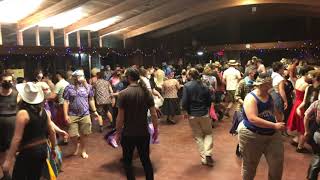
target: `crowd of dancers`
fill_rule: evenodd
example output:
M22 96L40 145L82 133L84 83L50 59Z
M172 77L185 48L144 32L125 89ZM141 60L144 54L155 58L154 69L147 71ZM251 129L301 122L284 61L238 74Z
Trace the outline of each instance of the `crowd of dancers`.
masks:
M179 63L175 66L164 63L157 67L146 67L134 65L128 68L107 66L101 69L93 68L87 80L84 69L56 72L53 77L41 71L37 71L34 78L27 81L22 78L16 78L10 69L4 71L1 76L0 101L0 161L3 178L21 180L52 179L58 176L62 161L60 145L72 146L74 150L73 154L85 159L89 158L90 149L86 146L89 136L92 132L92 122L98 120L100 133L108 131L108 136L112 135L111 144L116 147L121 144L123 155L122 161L128 180L136 179L132 167L132 158L136 148L143 166L147 180L154 179L152 164L150 158L150 143L158 143L158 120L163 117L168 124L175 125L181 115L188 120L200 155L199 163L211 167L215 165L212 153L213 143L212 131L215 123L232 116L231 134L238 135L239 144L235 146L236 155L242 159L242 179L253 180L262 154L266 157L269 168L269 180L282 180L284 152L283 139L292 137L291 143L296 149L297 153L313 153L314 157L307 173L307 179L316 180L320 169L320 103L319 99L320 83L320 70L297 59L285 59L272 63L272 67L265 67L262 60L254 56L243 66L236 60L210 62L206 64L186 65ZM310 144L311 150L305 145Z

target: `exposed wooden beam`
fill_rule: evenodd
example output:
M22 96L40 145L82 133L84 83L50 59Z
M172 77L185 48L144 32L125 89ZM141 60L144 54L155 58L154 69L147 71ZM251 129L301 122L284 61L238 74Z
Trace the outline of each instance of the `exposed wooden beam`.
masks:
M130 27L141 26L148 24L161 19L165 17L169 16L177 12L178 11L182 11L188 7L193 5L194 4L203 2L208 0L201 0L197 1L193 0L171 0L171 1L164 3L160 6L148 11L121 22L112 26L103 29L99 31L99 36L103 36L110 33L123 29ZM161 0L164 1L166 0Z
M88 25L96 23L113 17L122 13L126 11L128 11L147 2L149 0L127 0L117 5L111 7L92 16L90 16L66 27L65 29L67 33L70 33L80 29L80 28L88 26Z
M241 0L225 0L223 1L208 1L204 3L199 2L198 5L193 6L186 10L181 13L177 14L161 20L147 25L134 30L129 32L124 35L126 38L130 38L149 32L166 27L167 26L178 23L190 18L203 14L220 10L222 9L235 7L248 5L271 4L290 4L297 5L316 6L320 6L320 1L306 0L302 1L298 0L284 0L280 1L274 0L249 0L245 1Z
M44 20L48 18L72 9L82 5L84 3L90 1L88 0L62 0L62 1L55 4L45 9L30 16L19 21L17 27L18 25L18 30L24 30L34 26L41 21Z
M190 28L200 28L202 29L209 26L213 26L219 22L219 20L223 21L225 17L236 16L234 17L241 20L245 19L247 20L253 18L262 18L266 16L270 17L271 16L275 17L276 16L286 16L286 15L295 17L296 16L305 16L318 17L320 16L320 12L319 8L314 7L294 6L289 6L279 6L273 7L275 6L269 7L271 6L258 7L258 11L254 14L246 8L231 8L223 10L218 11L213 13L208 13L204 15L193 17L189 19L156 31L147 36L153 38L158 38L162 36Z

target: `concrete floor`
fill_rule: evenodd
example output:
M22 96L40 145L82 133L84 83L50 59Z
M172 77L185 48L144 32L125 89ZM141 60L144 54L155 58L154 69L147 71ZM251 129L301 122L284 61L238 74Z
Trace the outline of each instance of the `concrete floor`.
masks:
M167 125L163 122L160 127L160 144L152 145L151 157L155 171L155 179L160 180L207 180L211 179L220 180L241 180L241 160L235 156L235 147L237 143L237 138L230 135L229 130L231 124L231 120L227 119L217 123L214 129L214 144L213 157L215 161L215 165L212 169L201 165L195 142L192 138L191 130L187 121L182 119L175 125ZM88 146L89 159L85 160L78 157L70 156L70 148L63 147L65 157L64 160L63 172L59 175L58 180L119 180L126 179L121 165L119 161L121 157L121 148L115 149L108 145L103 139L103 135L99 133L95 133L90 136ZM284 167L283 180L301 180L305 179L308 166L311 158L311 154L300 154L296 153L294 148L289 143L289 138L285 138L285 163ZM256 177L257 180L266 180L268 170L265 159L261 158ZM139 160L135 160L134 165L137 179L144 179L143 169Z

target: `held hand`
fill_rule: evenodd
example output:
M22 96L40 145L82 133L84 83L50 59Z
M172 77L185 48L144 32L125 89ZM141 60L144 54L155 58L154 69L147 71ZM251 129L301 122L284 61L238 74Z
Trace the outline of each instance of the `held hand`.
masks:
M302 116L300 115L302 114L300 108L297 108L296 112L298 116Z
M96 118L99 118L99 115L96 110L93 114Z
M286 126L285 128L285 123L281 122L277 122L276 124L275 122L275 129L278 130L282 131L285 130Z
M310 135L310 132L306 131L305 130L304 136L307 137Z
M5 161L2 166L2 171L5 173L9 173L10 169L11 166L12 168L12 161L10 160L5 160Z
M51 150L51 156L54 160L55 159L57 155L55 151L55 147L52 147Z
M152 138L153 142L157 142L156 141L158 138L158 133L159 133L158 129L154 129L154 132Z
M115 136L115 141L116 139L117 144L120 144L121 136L121 134L117 132Z
M284 109L285 111L288 107L288 103L286 102L284 102Z
M69 115L65 116L65 119L68 124L71 124L71 120L69 116L67 116Z
M63 136L64 139L68 139L69 138L69 134L65 131L61 131L60 135Z

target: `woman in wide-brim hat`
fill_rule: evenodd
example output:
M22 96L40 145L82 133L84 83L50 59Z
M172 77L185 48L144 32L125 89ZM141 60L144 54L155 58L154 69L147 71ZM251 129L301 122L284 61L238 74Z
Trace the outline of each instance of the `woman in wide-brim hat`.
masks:
M15 130L12 142L3 165L3 172L9 172L10 167L12 167L16 153L18 152L14 166L12 177L14 179L26 179L39 180L43 169L46 165L47 151L47 139L49 138L53 148L56 144L55 133L51 124L51 120L43 107L44 95L41 87L31 82L27 83L19 84L16 87L22 100L19 104L19 109L17 113L16 120Z

